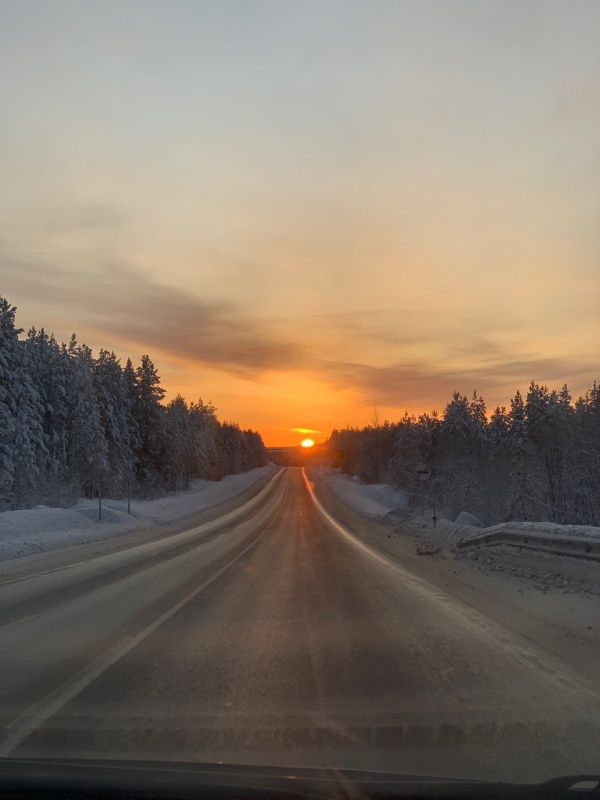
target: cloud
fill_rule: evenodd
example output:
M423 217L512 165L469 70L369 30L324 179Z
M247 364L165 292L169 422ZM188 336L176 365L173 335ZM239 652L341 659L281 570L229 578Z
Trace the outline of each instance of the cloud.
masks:
M471 392L477 388L477 392L496 391L508 386L521 387L528 384L533 380L559 386L566 382L575 382L579 385L589 385L596 376L598 369L597 363L587 362L577 363L571 358L512 358L505 352L503 361L498 358L492 363L472 367L448 369L438 362L415 364L398 364L380 367L350 362L338 364L334 371L333 378L341 388L355 388L372 402L395 406L421 404L425 398L444 397L448 399L453 391Z
M44 263L22 263L4 260L3 291L7 290L54 307L59 312L78 315L85 327L137 345L144 351L154 351L235 374L242 377L252 377L266 370L301 368L309 363L309 353L301 343L286 337L276 327L249 317L234 303L218 300L202 299L175 287L165 286L123 265L111 263L87 273L66 270Z
M285 319L259 319L249 316L241 306L229 301L199 297L173 286L165 286L124 264L95 257L95 270L85 272L60 268L53 263L19 257L0 251L3 268L2 292L14 301L11 292L71 320L88 332L92 330L108 343L116 340L154 355L169 356L197 367L205 366L246 379L257 379L267 371L300 371L339 389L356 391L367 403L400 407L435 404L450 397L453 390L500 393L506 403L508 392L526 385L533 379L559 385L564 382L575 383L578 388L589 384L597 374L597 364L572 358L540 357L525 354L515 358L508 345L493 340L497 327L486 330L479 319L448 320L452 334L432 325L427 334L421 334L410 311L384 314L366 310L359 313L344 312L288 324ZM419 345L441 342L442 348L436 357L419 357ZM292 432L320 434L320 430L297 428ZM368 342L364 352L354 346L356 341ZM401 361L392 359L400 351L406 357ZM369 363L369 352L379 363Z

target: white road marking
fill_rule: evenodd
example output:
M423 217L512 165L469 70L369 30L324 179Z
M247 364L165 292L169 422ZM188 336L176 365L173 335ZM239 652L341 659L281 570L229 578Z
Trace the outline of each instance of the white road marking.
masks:
M96 562L115 558L135 551L154 550L157 554L170 551L172 544L175 548L179 540L186 542L191 536L219 527L245 514L259 504L271 488L281 477L286 470L281 469L265 484L261 490L242 505L223 515L199 525L183 529L154 540L143 542L107 553L96 552L90 557L46 570L30 573L3 580L0 574L0 589L62 572L72 570L76 571ZM125 538L129 536L140 535L153 528L129 531L121 535ZM171 521L160 525L182 525L186 523L186 518ZM89 542L88 544L102 544L116 540L109 538ZM52 551L47 553L58 553L61 549ZM85 543L74 547L86 547ZM229 500L234 501L238 497L234 496ZM210 511L209 507L203 511Z
M304 468L302 468L304 480L311 497L319 513L327 520L328 524L357 549L382 566L392 570L402 577L403 584L411 586L413 591L440 603L440 612L449 615L473 637L478 636L491 646L500 646L510 651L514 659L520 661L529 668L533 667L540 676L555 686L575 686L598 704L597 687L580 675L573 672L572 668L547 651L524 640L509 628L497 622L474 606L447 593L415 574L405 567L391 558L387 558L373 547L366 544L328 513L317 498Z
M259 542L269 529L265 528L261 534L247 547L202 584L190 592L172 607L134 636L121 639L116 645L36 703L31 706L6 726L5 730L9 735L0 745L0 757L6 757L31 734L106 671L126 655L203 591ZM283 469L278 475L283 474Z

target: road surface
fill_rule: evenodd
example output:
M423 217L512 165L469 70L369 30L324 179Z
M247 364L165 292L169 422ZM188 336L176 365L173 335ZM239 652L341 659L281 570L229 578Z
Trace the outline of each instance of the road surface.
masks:
M248 502L218 518L178 532L123 540L120 546L97 544L75 562L68 551L0 580L0 754L165 759L375 769L493 779L529 780L600 769L600 685L477 610L455 599L387 555L372 549L331 516L301 469L283 469Z

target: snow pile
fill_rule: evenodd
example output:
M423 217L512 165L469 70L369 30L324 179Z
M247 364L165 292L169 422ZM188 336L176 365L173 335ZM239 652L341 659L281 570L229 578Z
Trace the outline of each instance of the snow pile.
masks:
M580 593L600 595L600 581L592 572L598 565L588 562L577 562L576 565L585 577L576 577L565 573L564 563L559 562L555 556L542 553L529 554L522 552L517 556L513 549L499 547L492 550L485 548L468 548L457 553L457 557L473 562L482 572L502 573L515 577L525 579L535 588L545 592L551 589L560 590L565 594ZM523 563L515 563L517 558ZM560 571L556 571L558 562Z
M131 516L127 512L127 501L104 499L102 503L102 523L98 519L98 500L80 500L73 508L63 509L38 506L29 510L0 512L0 561L60 548L71 545L81 544L177 521L228 500L242 492L264 476L273 473L276 468L270 465L243 474L226 476L222 481L216 482L201 480L194 481L191 490L149 501L131 501Z
M483 573L503 574L524 580L534 588L544 592L555 589L565 594L578 593L600 595L599 566L596 562L581 561L538 551L519 550L505 545L479 546L456 549L456 545L461 541L503 528L522 529L570 535L565 529L572 528L571 535L582 535L583 526L564 526L547 523L514 523L486 528L457 525L447 520L440 520L434 529L430 519L413 516L406 525L396 528L412 535L417 547L417 554L452 553L453 558L470 561ZM587 526L588 536L600 537L600 528Z
M434 528L431 510L423 516L403 505L389 511L381 503L379 516L371 504L366 502L365 495L391 497L399 493L390 486L387 492L380 487L361 486L347 476L315 469L318 479L323 480L340 500L365 516L377 517L378 521L413 539L418 555L452 554L452 558L471 562L476 569L487 575L496 574L524 580L529 586L545 593L551 590L569 594L600 595L599 567L598 563L554 556L540 551L524 551L505 546L456 548L459 542L507 527L515 529L600 538L600 528L589 526L565 526L548 523L512 523L486 528L458 524L439 517ZM395 537L385 539L386 547L394 547Z
M508 523L503 523L483 529L487 533L501 531L504 529L512 530L527 531L565 536L583 537L596 539L600 538L600 527L585 525L566 525L548 522L512 522Z
M461 541L504 530L537 532L565 536L582 536L591 538L600 539L600 528L592 526L580 526L562 525L545 522L518 522L504 523L489 527L478 527L466 524L457 524L462 515L453 523L447 520L439 518L434 529L430 511L428 516L422 517L417 514L413 514L405 520L403 525L421 543L444 550L452 550ZM501 545L492 545L498 547Z
M437 549L452 547L463 538L481 533L481 529L469 526L458 526L440 518L433 530L431 511L423 516L407 508L407 497L404 492L386 484L372 484L362 485L350 476L342 474L338 470L328 471L321 467L315 467L310 470L327 484L334 494L343 502L364 516L377 519L395 527L401 523L402 529L413 534L416 540L425 545Z
M384 516L390 512L407 507L407 498L405 493L386 484L361 484L359 478L341 474L339 470L328 471L323 467L313 467L310 471L315 473L326 482L339 499L365 516L372 518L378 518Z
M459 542L481 535L486 529L468 525L460 525L445 519L438 519L434 528L431 512L423 517L415 513L402 524L402 529L413 535L415 541L435 551L444 552L454 549Z
M340 500L365 516L378 519L412 536L423 552L445 552L454 549L459 542L468 539L504 529L536 531L545 533L600 538L600 528L591 526L560 525L546 522L511 522L485 528L467 524L458 524L463 518L466 522L471 515L465 513L460 515L455 523L439 517L434 528L432 514L429 509L423 517L419 512L407 508L406 495L393 487L384 484L362 485L349 476L334 472L327 472L322 468L314 468L315 473L323 480Z
M478 518L475 515L468 512L464 511L460 512L455 521L455 525L467 525L476 527L481 528L482 524Z

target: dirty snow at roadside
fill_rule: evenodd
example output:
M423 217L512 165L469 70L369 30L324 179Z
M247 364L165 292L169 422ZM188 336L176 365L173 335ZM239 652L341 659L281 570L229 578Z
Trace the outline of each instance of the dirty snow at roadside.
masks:
M0 513L0 561L7 560L78 544L82 544L181 520L234 497L242 492L264 476L275 472L276 468L270 465L243 474L226 476L222 481L216 482L201 480L194 481L191 490L149 501L131 500L131 516L127 512L127 500L104 499L102 503L102 522L98 522L98 500L82 500L73 507L66 509L39 506L29 510L9 511Z

